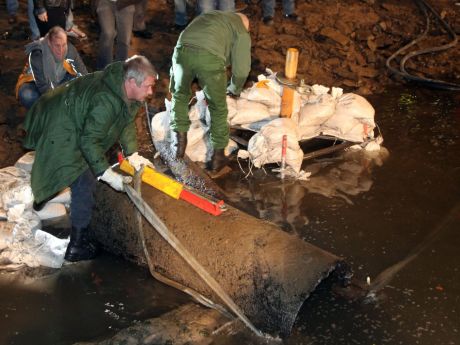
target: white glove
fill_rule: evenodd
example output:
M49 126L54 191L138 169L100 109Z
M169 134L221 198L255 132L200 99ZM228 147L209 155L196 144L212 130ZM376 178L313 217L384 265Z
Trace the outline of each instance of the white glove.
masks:
M131 166L133 166L136 171L138 171L140 170L142 165L147 166L149 166L153 168L153 163L149 160L142 156L137 153L139 152L136 152L127 157L127 159Z
M132 177L130 176L124 176L120 174L113 171L112 168L108 168L99 178L99 180L101 180L107 183L114 189L118 191L124 191L124 184L128 184L132 181Z

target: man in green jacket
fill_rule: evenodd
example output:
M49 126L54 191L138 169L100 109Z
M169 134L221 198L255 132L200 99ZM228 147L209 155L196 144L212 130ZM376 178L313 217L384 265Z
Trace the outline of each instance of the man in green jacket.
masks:
M171 125L176 143L176 158L183 158L187 143L187 134L190 124L188 116L188 106L191 96L191 83L196 78L204 92L208 105L211 117L210 139L214 150L209 169L216 171L220 170L227 162L224 152L229 140L229 130L227 122L228 113L226 99L226 94L239 96L249 73L251 65L251 41L249 33L249 20L245 15L238 13L218 11L210 11L195 18L180 35L172 59L170 90L172 94ZM231 65L232 74L230 83L227 82L226 67Z
M129 182L129 177L125 177L112 170L104 154L118 141L131 164L138 168L141 164L150 165L150 161L137 154L136 128L134 122L135 117L143 101L153 93L153 88L158 75L151 63L144 56L134 56L123 62L117 62L107 66L104 70L78 78L43 95L28 112L23 126L27 133L24 142L24 146L35 151L35 159L32 170L31 183L34 199L34 208L39 209L57 193L69 185L71 189L71 202L70 215L72 226L70 241L64 258L69 261L77 261L91 259L96 255L96 248L88 241L88 229L94 204L93 194L96 182L96 178L105 182L118 191L124 191L123 183Z

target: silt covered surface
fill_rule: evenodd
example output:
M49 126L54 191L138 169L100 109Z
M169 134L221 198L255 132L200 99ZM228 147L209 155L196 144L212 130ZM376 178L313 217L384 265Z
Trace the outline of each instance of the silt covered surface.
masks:
M213 216L181 200L176 200L149 186L144 185L142 194L144 199L169 229L230 296L255 326L268 333L285 335L289 334L301 305L321 280L327 276L341 262L340 258L284 232L272 223L255 218L231 206L221 216ZM97 208L93 220L97 239L110 251L146 265L146 259L136 219L135 207L127 197L115 192L106 186L99 186L97 196ZM224 306L224 304L193 270L187 263L147 222L143 220L146 250L154 267L154 271L199 293Z

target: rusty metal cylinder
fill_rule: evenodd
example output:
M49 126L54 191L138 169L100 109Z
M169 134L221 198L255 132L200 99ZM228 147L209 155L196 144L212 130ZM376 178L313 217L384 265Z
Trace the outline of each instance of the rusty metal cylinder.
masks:
M280 117L283 117L290 118L292 114L293 110L293 105L294 101L295 91L294 89L286 85L283 88L283 90L281 102L281 106Z

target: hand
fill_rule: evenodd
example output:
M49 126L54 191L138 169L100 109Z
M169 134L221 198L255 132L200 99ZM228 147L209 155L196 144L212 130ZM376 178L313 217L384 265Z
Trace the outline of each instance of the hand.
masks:
M145 166L149 166L153 168L153 163L149 160L142 156L137 153L139 152L136 152L131 155L127 157L127 159L131 166L133 166L136 171L138 171L140 170L142 165Z
M46 11L42 13L37 15L37 16L40 21L47 22L48 20L48 16Z
M108 168L99 178L101 180L107 183L114 189L118 191L124 191L124 184L128 184L132 182L132 177L128 176L124 176L120 174L113 171L112 168Z

